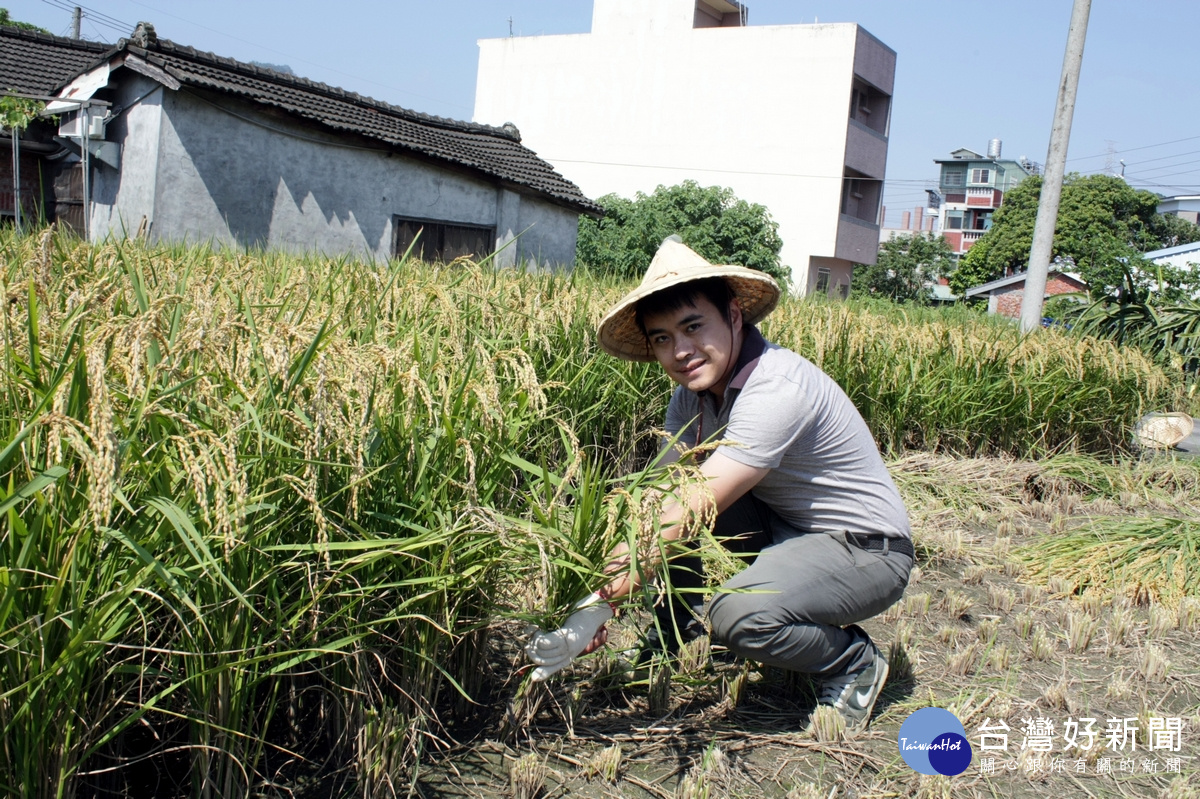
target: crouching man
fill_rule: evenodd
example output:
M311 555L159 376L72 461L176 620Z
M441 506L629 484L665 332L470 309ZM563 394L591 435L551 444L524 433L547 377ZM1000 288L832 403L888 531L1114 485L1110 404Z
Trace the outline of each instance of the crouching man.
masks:
M680 520L705 517L705 503L715 502L715 534L730 548L754 559L711 601L708 614L713 640L747 659L816 676L819 702L839 710L852 730L865 727L888 674L887 658L856 623L879 613L899 600L914 560L907 512L864 420L839 386L816 366L795 353L765 340L753 325L775 309L780 289L768 275L742 267L713 265L672 237L659 248L640 286L624 297L601 321L598 340L607 352L621 359L659 362L678 387L671 398L664 427L684 447L718 439L731 443L717 447L700 467L709 492L694 492L692 515L677 505L666 508L661 536L668 543L693 534ZM559 631L535 633L525 650L535 665L534 679L544 679L604 642L615 603L637 588L624 546L619 546L606 570L614 578L581 603ZM666 649L701 633L697 593L675 592L658 614ZM671 560L670 579L675 587L700 585L698 557Z

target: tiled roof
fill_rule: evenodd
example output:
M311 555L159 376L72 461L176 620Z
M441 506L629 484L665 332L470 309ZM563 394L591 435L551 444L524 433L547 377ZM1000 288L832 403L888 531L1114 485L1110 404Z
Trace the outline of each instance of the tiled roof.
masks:
M1007 276L969 288L964 293L964 297L971 297L989 293L993 290L1024 282L1027 276L1027 271ZM1080 275L1055 268L1050 268L1047 276L1059 275L1077 283L1082 287L1087 286Z
M101 60L104 55L114 49L114 45L67 38L19 28L0 26L0 92L10 90L25 94L48 96L63 84Z
M429 158L455 163L514 186L531 190L586 214L600 214L600 208L581 193L578 187L555 171L553 167L520 143L519 134L505 129L422 114L323 84L204 52L160 39L148 51L124 39L118 46L159 67L186 86L238 96L263 105L277 108L335 131L360 135Z

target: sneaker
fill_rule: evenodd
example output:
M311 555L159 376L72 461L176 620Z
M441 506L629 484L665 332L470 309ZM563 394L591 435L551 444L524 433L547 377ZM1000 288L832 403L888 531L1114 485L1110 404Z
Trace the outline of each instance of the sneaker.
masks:
M872 662L865 667L855 672L834 675L823 680L819 687L818 704L830 706L837 710L846 721L848 731L865 729L870 719L874 705L886 681L889 669L887 660L872 641L866 639L873 653Z

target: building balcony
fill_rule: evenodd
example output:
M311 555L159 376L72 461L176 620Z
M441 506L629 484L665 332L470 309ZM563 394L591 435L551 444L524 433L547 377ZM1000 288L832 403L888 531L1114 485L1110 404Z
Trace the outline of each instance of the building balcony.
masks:
M966 189L966 206L973 208L995 208L999 207L1003 193L993 188L981 187L973 187Z
M888 138L854 120L850 120L847 133L845 166L870 177L882 179L885 173L888 145Z
M987 232L983 230L965 229L948 229L943 231L943 236L954 253L958 255L964 254L968 250Z
M857 263L870 265L875 263L879 244L880 230L879 226L848 214L842 213L839 219L834 257Z

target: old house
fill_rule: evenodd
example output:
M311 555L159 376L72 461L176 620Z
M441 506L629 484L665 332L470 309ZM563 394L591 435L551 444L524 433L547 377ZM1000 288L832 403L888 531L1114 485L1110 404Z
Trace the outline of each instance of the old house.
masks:
M55 127L48 122L35 122L18 136L19 169L15 175L12 153L14 141L11 130L0 136L0 221L13 225L17 216L17 198L20 198L21 218L35 221L44 215L68 217L74 210L66 200L71 188L62 186L63 204L55 208L55 179L63 173L62 167L70 152L54 139ZM93 63L111 49L111 45L57 37L33 31L0 26L0 91L27 98L44 98L53 94L57 88Z
M599 211L577 188L525 146L513 126L500 128L424 115L332 87L157 39L151 27L142 25L133 37L94 55L57 94L72 102L48 107L59 114L59 138L78 154L73 163L87 196L84 230L92 240L139 233L154 241L210 242L216 245L354 254L381 260L411 250L427 260L495 254L497 262L555 266L573 263L578 216Z
M1027 272L1017 273L966 289L963 296L967 299L988 299L988 312L1015 319L1020 318ZM1087 285L1078 275L1052 268L1048 272L1044 299L1057 295L1087 291Z

